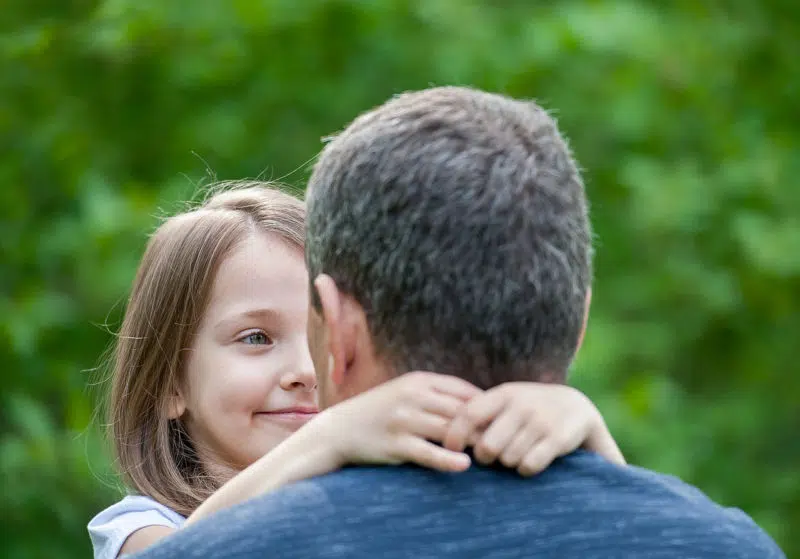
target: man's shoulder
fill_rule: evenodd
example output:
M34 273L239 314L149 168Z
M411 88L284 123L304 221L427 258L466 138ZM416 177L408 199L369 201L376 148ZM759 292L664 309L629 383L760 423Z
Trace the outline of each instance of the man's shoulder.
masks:
M515 515L530 517L556 518L577 515L585 518L587 510L619 515L638 514L644 507L659 510L673 509L686 516L725 517L729 510L719 506L698 489L675 477L632 466L616 466L589 452L579 451L555 461L547 470L531 478L523 478L514 471L499 467L474 466L462 473L444 473L411 465L376 467L360 466L347 468L288 486L263 499L282 510L313 507L337 516L343 508L352 508L365 516L370 515L372 507L377 507L382 514L431 508L449 508L482 503L481 510L494 516Z
M287 512L294 511L299 515L305 515L310 508L317 514L324 514L343 519L342 510L362 516L370 516L372 506L378 507L381 514L403 511L439 501L447 496L457 494L456 488L463 483L462 474L444 473L410 465L394 466L349 466L331 473L294 483L263 497L263 504L274 510Z
M493 526L498 534L508 527L540 534L585 534L594 534L607 544L617 539L635 538L695 549L717 550L739 548L737 557L747 557L750 549L764 557L783 557L773 542L742 510L722 507L697 488L675 477L632 466L616 466L592 453L580 451L556 461L550 468L533 478L523 478L508 469L477 466L463 473L443 473L412 466L392 467L359 467L349 468L297 484L286 489L283 499L290 498L302 503L303 515L312 507L315 515L323 512L334 522L361 522L395 527L413 525L408 519L422 519L439 524L440 528L458 530L466 526Z
M615 466L590 453L580 452L558 460L542 474L524 479L512 471L499 468L476 467L459 474L437 472L411 466L375 467L353 467L288 486L231 511L237 523L249 524L256 535L272 548L300 538L308 549L325 548L331 556L366 556L367 551L385 553L390 549L400 558L436 549L438 556L491 556L495 552L524 549L543 557L602 557L607 552L620 557L638 556L653 549L707 557L784 557L770 539L745 514L719 506L695 488L675 478L639 468ZM342 550L338 555L329 550Z
M487 505L485 509L495 515L507 510L524 509L525 515L550 516L554 514L585 513L587 507L608 513L639 512L643 506L659 509L675 507L687 515L716 517L730 515L736 519L740 518L738 513L718 505L697 488L673 476L658 473L634 466L616 466L590 452L579 451L555 461L548 469L534 477L523 478L514 471L499 467L474 466L462 473L445 473L410 465L377 467L355 466L296 483L275 492L265 499L283 507L293 501L316 507L328 502L335 508L352 506L366 512L373 503L387 513L393 503L401 510L457 504L479 500Z
M699 489L673 476L634 466L617 466L590 452L578 451L558 459L544 472L529 478L523 478L514 471L501 467L475 465L463 473L446 473L410 465L378 467L351 467L297 483L281 491L305 500L311 495L335 495L337 503L389 500L408 498L422 505L432 500L451 501L455 497L486 493L497 494L513 493L516 498L512 501L500 498L508 507L535 502L541 505L566 507L581 501L590 495L595 503L602 501L610 507L622 507L635 502L637 509L643 502L662 503L681 502L684 508L723 511L731 510L719 506ZM418 494L424 494L426 498L419 500Z

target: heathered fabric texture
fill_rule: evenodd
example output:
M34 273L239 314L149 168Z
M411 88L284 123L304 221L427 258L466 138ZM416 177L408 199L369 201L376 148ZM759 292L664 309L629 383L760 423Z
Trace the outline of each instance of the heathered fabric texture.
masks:
M594 559L621 558L784 559L774 542L741 511L720 507L696 489L676 479L639 468L614 466L593 454L580 451L557 461L543 474L527 480L501 468L474 467L462 474L445 474L414 467L351 468L299 483L240 505L179 532L141 555L145 558L187 557L274 558L481 558Z

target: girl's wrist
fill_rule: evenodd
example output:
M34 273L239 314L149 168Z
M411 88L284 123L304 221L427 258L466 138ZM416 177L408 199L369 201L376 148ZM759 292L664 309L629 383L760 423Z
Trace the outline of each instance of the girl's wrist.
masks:
M341 428L341 422L337 421L336 414L329 409L318 414L313 420L303 427L308 443L308 448L316 448L315 459L330 465L332 469L339 469L348 463L352 457L352 449L348 439Z

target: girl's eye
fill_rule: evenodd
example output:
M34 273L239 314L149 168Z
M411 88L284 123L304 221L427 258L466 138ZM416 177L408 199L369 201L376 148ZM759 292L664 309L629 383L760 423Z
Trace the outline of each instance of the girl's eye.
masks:
M253 332L241 338L242 342L249 345L270 345L273 341L263 332Z

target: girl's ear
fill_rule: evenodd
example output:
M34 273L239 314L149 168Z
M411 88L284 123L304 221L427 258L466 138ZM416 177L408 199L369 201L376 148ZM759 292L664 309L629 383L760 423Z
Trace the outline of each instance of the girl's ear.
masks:
M180 388L176 388L172 395L170 397L168 405L168 419L178 419L186 412L186 406L185 399Z

